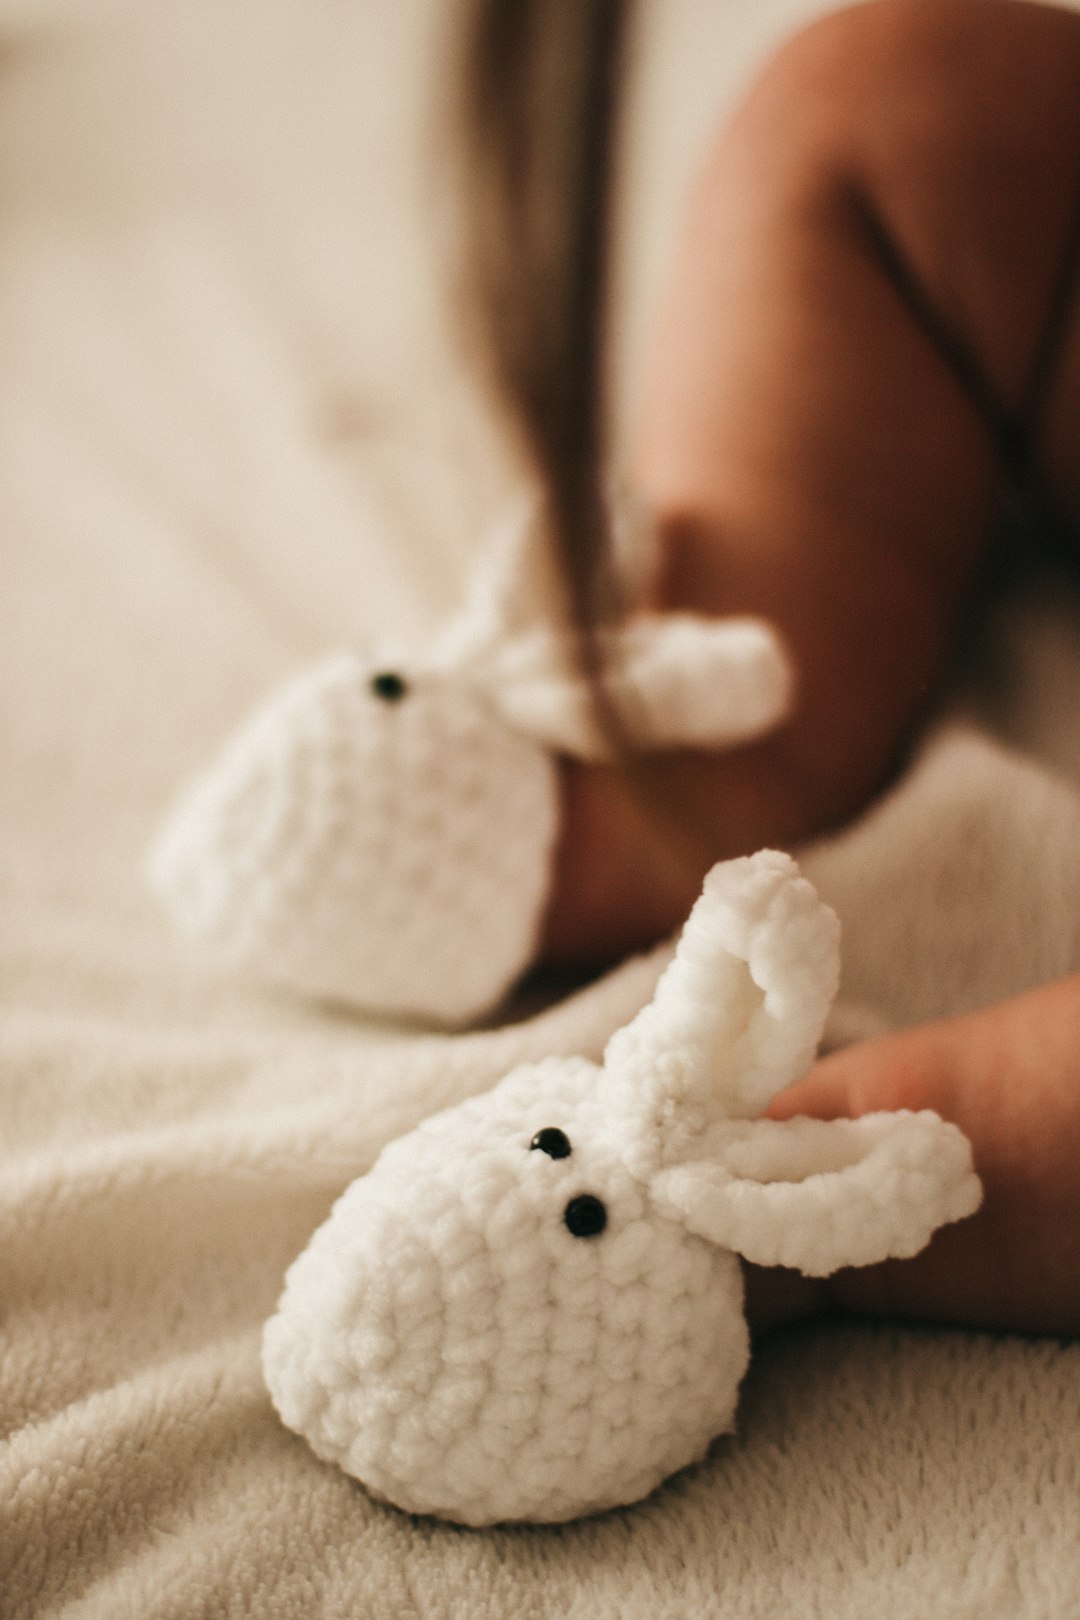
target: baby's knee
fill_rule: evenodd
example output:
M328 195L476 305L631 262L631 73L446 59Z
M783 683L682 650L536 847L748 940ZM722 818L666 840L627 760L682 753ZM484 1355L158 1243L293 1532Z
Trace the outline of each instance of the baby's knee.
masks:
M1076 71L1080 58L1080 19L1072 10L1020 0L864 0L820 16L789 39L765 65L751 96L770 103L805 131L815 125L842 148L846 140L861 143L881 128L905 125L927 137L985 121L988 102L994 122L1030 119L1037 107L1059 99L1071 108L1075 101Z
M821 18L793 38L768 64L715 148L707 176L731 178L731 154L738 154L741 181L772 188L785 219L837 221L845 237L846 201L857 192L937 302L985 358L988 371L1006 397L1020 387L1063 254L1080 192L1080 129L1074 113L1080 77L1080 16L1070 10L1015 0L873 0Z
M851 165L913 163L980 153L985 183L1002 175L988 157L1008 159L1017 149L1052 161L1080 152L1074 105L1080 65L1080 17L1073 10L1016 0L872 0L822 16L792 37L767 63L736 117L770 131L773 140L801 147L809 159Z

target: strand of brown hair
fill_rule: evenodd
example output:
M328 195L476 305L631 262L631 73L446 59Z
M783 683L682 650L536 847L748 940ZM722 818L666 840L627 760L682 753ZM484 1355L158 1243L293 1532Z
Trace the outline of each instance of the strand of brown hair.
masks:
M468 292L476 316L486 367L535 468L546 502L549 532L566 585L571 622L577 629L580 661L598 686L595 630L612 610L607 565L605 374L613 181L621 65L629 0L469 0L464 28L462 69Z
M705 869L713 857L710 834L669 802L662 762L633 750L607 688L598 632L616 612L608 534L606 384L612 224L621 89L632 0L466 0L460 70L467 266L466 307L491 381L517 430L546 498L548 529L565 587L578 664L591 686L596 719L633 798L684 859Z

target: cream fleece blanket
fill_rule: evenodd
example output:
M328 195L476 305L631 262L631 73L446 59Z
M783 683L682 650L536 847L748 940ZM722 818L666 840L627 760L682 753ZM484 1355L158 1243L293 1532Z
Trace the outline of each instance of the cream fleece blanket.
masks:
M379 214L378 252L368 236L386 148L379 95L427 8L348 8L234 3L76 29L57 4L41 32L23 5L1 83L0 195L8 212L0 242L0 1607L3 1620L189 1620L193 1617L688 1620L729 1613L750 1619L1051 1620L1080 1614L1080 1349L1052 1342L862 1326L822 1327L778 1338L759 1352L743 1394L740 1433L638 1508L561 1529L467 1533L382 1509L277 1424L259 1379L257 1341L288 1262L379 1145L443 1102L489 1085L515 1059L551 1051L591 1052L649 994L661 957L629 964L604 984L529 1022L462 1039L413 1038L250 994L183 963L140 885L140 855L178 781L283 672L376 621L421 622L450 601L483 459L460 461L485 435L407 276L419 215ZM1080 966L1080 608L1063 597L1012 612L978 703L938 730L891 798L806 864L847 927L839 1036L962 1008ZM448 498L433 498L430 463L384 448L407 425L411 443L440 445ZM365 192L347 158L370 151Z

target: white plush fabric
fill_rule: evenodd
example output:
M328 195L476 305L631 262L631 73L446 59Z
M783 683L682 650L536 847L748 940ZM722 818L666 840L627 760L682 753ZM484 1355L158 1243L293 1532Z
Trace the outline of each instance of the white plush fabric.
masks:
M834 912L820 901L809 882L797 880L789 856L764 850L754 857L714 867L680 935L677 957L662 977L652 1002L630 1025L613 1036L604 1058L619 1089L620 1110L646 1121L641 1134L647 1136L653 1118L676 1106L684 1129L664 1135L670 1151L680 1152L685 1131L698 1132L717 1107L728 1117L759 1114L782 1087L806 1071L816 1051L840 979L839 923Z
M901 1111L826 1122L800 1118L779 1124L764 1120L710 1137L706 1156L663 1170L651 1185L658 1209L682 1217L689 1231L730 1248L754 1265L795 1268L807 1276L826 1277L844 1266L870 1265L886 1257L907 1258L921 1251L939 1226L966 1217L978 1207L980 1194L966 1139L931 1111Z
M469 1533L387 1509L281 1425L264 1389L258 1344L286 1271L347 1185L396 1137L526 1061L583 1051L591 1061L653 993L664 952L543 1016L468 1037L410 1037L252 992L179 954L142 885L141 856L176 787L264 695L331 648L391 635L413 646L454 607L469 534L506 499L465 429L472 420L417 305L424 210L407 184L412 120L436 95L401 66L423 51L428 7L300 0L0 0L6 39L0 95L0 1175L0 1604L5 1620L582 1620L924 1620L1059 1620L1076 1612L1080 1347L1049 1340L866 1323L825 1323L776 1337L757 1349L740 1397L737 1432L637 1506L564 1526ZM1080 603L1060 587L1050 600L1012 608L979 709L934 733L875 812L800 863L844 922L843 981L830 1039L974 1005L1080 967ZM694 143L763 47L811 5L668 0L647 10L646 128L631 133L643 180L637 222L656 270ZM399 431L424 457L389 449ZM448 452L433 484L431 443Z
M150 875L182 932L211 961L320 1000L457 1024L477 1016L499 999L533 956L549 879L558 815L556 765L545 749L503 725L469 689L400 659L376 665L342 654L289 684L233 741L218 764L186 794L154 848Z
M508 1520L558 1521L644 1496L669 1473L701 1456L713 1436L731 1425L736 1389L748 1355L739 1265L731 1253L687 1237L678 1222L654 1217L646 1190L603 1137L604 1105L595 1064L563 1060L518 1069L491 1094L438 1116L386 1149L370 1174L354 1183L289 1274L288 1289L264 1336L264 1363L271 1392L285 1421L326 1457L399 1506L476 1526ZM603 1194L609 1227L595 1239L573 1237L562 1211L574 1197ZM573 1149L563 1161L528 1147L537 1131L563 1128Z
M499 525L494 542L510 553L510 562L483 558L474 599L425 654L392 652L365 660L346 654L327 660L265 704L181 800L152 850L151 879L183 934L207 959L319 1000L455 1026L491 1012L533 959L548 895L561 806L553 750L590 759L605 754L606 743L587 681L574 667L569 640L545 624L543 597L528 603L528 583L541 569L526 554L542 542L529 511L516 526ZM788 663L776 637L760 621L638 614L606 637L610 698L625 736L639 747L720 746L753 738L777 724L786 712L791 684ZM499 576L515 611L500 616L481 588Z
M768 851L714 867L650 1004L609 1042L602 1067L572 1058L516 1068L489 1093L438 1115L385 1149L371 1171L351 1186L289 1272L284 1295L264 1334L262 1364L283 1421L379 1495L411 1511L482 1526L507 1520L560 1521L631 1502L704 1454L711 1440L730 1428L749 1350L738 1256L815 1275L918 1252L939 1225L973 1213L982 1195L964 1136L932 1113L871 1115L857 1122L731 1120L744 1066L762 1103L803 1074L821 1034L838 976L836 921L786 855Z

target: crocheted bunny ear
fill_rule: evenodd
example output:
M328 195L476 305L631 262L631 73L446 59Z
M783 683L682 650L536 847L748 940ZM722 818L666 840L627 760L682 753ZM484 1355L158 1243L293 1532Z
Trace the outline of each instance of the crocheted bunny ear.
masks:
M555 556L545 524L542 496L528 489L520 493L492 527L468 580L463 611L445 633L452 652L449 662L457 662L468 652L503 644L541 627L570 624L570 609L565 579ZM611 479L607 497L608 539L615 613L627 616L639 606L656 566L656 541L646 510L627 487Z
M757 1116L775 1094L804 1073L814 1056L839 978L839 923L787 855L771 850L714 866L682 932L674 958L662 976L651 1004L610 1040L603 1060L611 1109L643 1147L671 1163L688 1142L715 1120Z
M597 718L594 694L576 659L565 585L544 531L540 501L526 494L496 526L471 577L464 606L436 643L434 666L460 675L513 729L553 751L595 761L611 754L611 740ZM597 636L606 692L627 742L639 748L718 748L755 738L777 725L789 712L793 683L791 663L773 628L753 617L714 618L687 613L640 613ZM621 611L630 610L636 595L631 558L647 549L626 537L640 526L628 497L612 494L610 515L619 576L614 583Z
M598 651L605 678L605 689L627 743L642 749L723 747L756 738L778 725L789 713L793 682L790 662L773 628L752 617L711 618L686 613L641 614L598 636ZM594 693L575 665L571 636L540 625L503 643L482 674L488 699L514 730L529 735L552 750L591 760L607 758L611 743L597 716Z
M544 625L567 622L567 593L542 525L542 509L538 497L528 491L519 495L492 527L468 577L463 606L435 640L435 665L453 670L472 665L484 670L507 643Z
M826 1276L843 1267L873 1264L888 1258L906 1258L922 1250L937 1227L974 1213L981 1201L981 1185L973 1170L971 1147L962 1132L930 1111L870 1114L854 1120L758 1120L732 1127L716 1157L661 1169L649 1186L659 1212L682 1221L690 1231L759 1264L795 1268L810 1276Z

